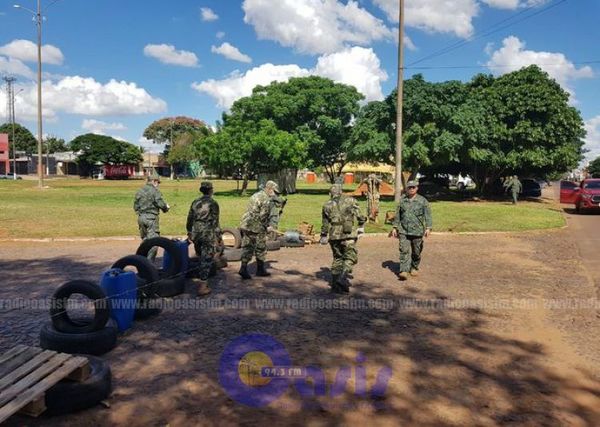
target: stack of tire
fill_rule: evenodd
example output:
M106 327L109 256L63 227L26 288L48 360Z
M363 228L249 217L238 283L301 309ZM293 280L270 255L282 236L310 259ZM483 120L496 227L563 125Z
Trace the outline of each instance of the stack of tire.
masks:
M92 407L108 398L112 390L112 378L109 363L97 357L89 356L103 354L115 347L117 339L117 328L107 325L109 318L109 312L106 295L100 286L84 280L75 280L66 283L59 287L52 297L51 316L51 322L43 326L40 335L40 346L45 349L65 353L78 354L88 358L91 370L89 377L83 381L77 382L66 380L61 381L45 392L45 415L60 415L74 412ZM94 301L94 317L90 320L74 319L70 317L67 311L68 301L73 294L81 294Z
M159 313L154 310L152 312L151 301L158 297L170 297L182 294L185 288L185 278L186 272L181 272L183 260L180 250L175 241L162 237L157 237L148 239L143 241L136 252L137 257L135 261L134 256L126 257L127 261L123 258L112 266L116 268L125 268L123 267L115 267L120 261L124 261L118 265L122 265L126 262L132 262L131 266L135 266L138 270L139 281L138 282L138 296L142 295L140 301L142 307L145 304L151 307L136 310L136 318L140 319ZM147 255L153 247L158 247L169 253L171 261L167 269L158 269L147 259ZM141 260L144 259L147 263Z

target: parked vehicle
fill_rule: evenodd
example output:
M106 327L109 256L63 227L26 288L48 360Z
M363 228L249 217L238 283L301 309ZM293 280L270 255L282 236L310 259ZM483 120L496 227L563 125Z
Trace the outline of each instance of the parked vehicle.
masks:
M560 203L570 204L574 204L577 212L579 213L590 210L600 210L600 179L584 179L580 184L570 181L561 181L560 186Z
M104 165L103 170L104 168L104 179L127 179L134 174L135 170L134 165Z
M537 198L542 196L541 186L536 180L532 179L524 179L521 181L522 185L522 194L521 192L522 197L533 198Z
M6 179L7 180L12 180L14 179L12 174L4 174L0 175L0 180ZM18 180L22 180L22 178L21 176L17 176L16 179Z

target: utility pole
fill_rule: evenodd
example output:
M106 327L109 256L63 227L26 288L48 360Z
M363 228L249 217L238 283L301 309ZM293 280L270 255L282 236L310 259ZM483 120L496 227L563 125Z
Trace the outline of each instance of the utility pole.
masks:
M395 201L399 203L403 186L402 169L402 134L403 130L402 126L403 106L403 83L404 61L404 49L403 45L404 31L404 0L399 0L399 26L398 49L398 65L397 88L397 104L396 127L396 146L395 169Z
M12 139L11 137L13 152L13 180L16 180L16 152L15 129L15 96L13 84L16 80L16 78L11 76L6 76L2 79L6 82L7 92L7 122L11 124L12 130ZM10 171L6 171L7 176Z
M37 91L38 101L37 105L38 133L38 186L40 189L44 187L43 180L43 140L42 117L42 63L41 59L42 35L42 20L43 18L41 12L41 0L37 0L37 15L36 13L38 34L37 45L37 57L38 61L37 82Z

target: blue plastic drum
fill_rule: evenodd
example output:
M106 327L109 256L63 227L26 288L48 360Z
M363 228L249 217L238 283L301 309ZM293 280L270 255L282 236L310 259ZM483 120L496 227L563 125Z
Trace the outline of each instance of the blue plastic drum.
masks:
M116 323L119 331L122 332L130 328L133 323L137 299L137 285L136 274L130 270L126 272L120 269L112 269L107 271L102 275L100 285L106 293L109 302L111 317Z
M175 244L176 244L180 251L182 260L181 265L181 269L180 273L184 273L188 270L189 260L189 242L186 240L174 240ZM165 251L163 257L163 271L167 271L169 269L171 262L171 257L169 253Z

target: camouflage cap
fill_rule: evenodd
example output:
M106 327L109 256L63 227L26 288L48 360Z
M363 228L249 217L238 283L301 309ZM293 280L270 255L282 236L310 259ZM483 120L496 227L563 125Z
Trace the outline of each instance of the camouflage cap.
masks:
M200 187L200 191L205 190L211 190L213 189L213 185L212 182L208 181L202 181Z
M330 195L333 197L340 196L342 193L342 186L338 184L336 184L332 186L330 190Z
M147 177L147 181L149 182L156 181L160 182L160 176L155 172L151 172Z
M418 187L419 185L418 181L414 180L410 180L412 181L408 181L406 186L407 188L414 187Z
M266 182L264 188L265 190L270 189L271 189L277 194L279 194L279 188L277 183L273 181L270 180Z

